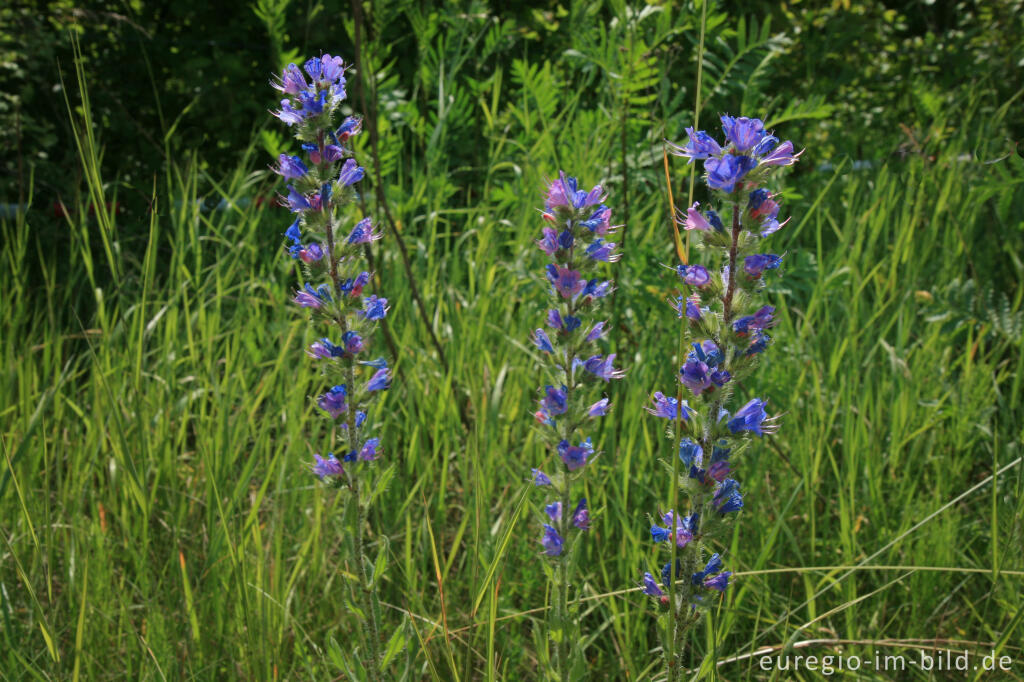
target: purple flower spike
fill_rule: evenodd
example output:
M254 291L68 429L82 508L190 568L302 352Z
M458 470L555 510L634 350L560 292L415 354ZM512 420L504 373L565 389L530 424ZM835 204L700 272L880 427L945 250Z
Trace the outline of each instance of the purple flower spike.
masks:
M386 390L390 387L391 377L388 369L380 369L372 376L366 387L366 391L370 392L380 390Z
M742 495L739 490L739 483L733 479L727 478L720 483L712 499L712 505L717 508L720 513L724 514L737 511L743 507L743 502Z
M707 363L709 366L714 367L722 363L724 359L722 352L712 340L708 339L701 342L694 342L692 345L694 350L687 354L687 360L697 360Z
M544 534L542 538L541 543L544 549L544 553L549 556L559 556L562 552L563 544L563 540L555 528L547 524L543 524Z
M375 437L367 440L359 452L358 457L359 461L372 461L377 459L379 455L379 451L380 439Z
M762 224L763 230L759 233L762 238L766 237L780 230L785 224L789 222L789 218L788 218L780 223L777 219L769 219Z
M344 151L339 145L326 145L324 148L323 161L327 163L334 163L343 158ZM313 163L319 163L315 159Z
M621 254L616 254L612 253L615 247L615 243L606 243L600 238L598 238L588 246L585 253L594 260L605 262L616 262L621 259Z
M571 230L565 228L558 236L558 245L561 249L568 250L572 248L574 244L574 238Z
M303 195L295 190L294 186L288 185L289 193L284 202L294 214L295 213L310 209L311 205L310 201Z
M681 440L679 448L679 456L685 469L695 466L701 466L703 455L703 450L701 446L690 438L685 438Z
M708 232L712 230L712 226L704 216L697 210L699 206L699 202L694 202L692 206L687 209L685 219L681 221L685 230L696 230Z
M647 595L658 598L663 596L664 592L659 587L654 577L649 572L645 572L643 578L643 587L642 592Z
M672 579L671 570L671 563L667 563L663 565L661 575L662 581L662 585L668 587ZM675 569L675 575L676 581L683 576L681 559L677 557Z
M338 419L347 409L347 401L346 403L347 391L345 385L336 385L330 389L327 393L321 394L318 399L318 406L329 414L334 419Z
M357 333L353 331L348 331L343 334L342 339L345 346L345 352L352 355L363 351L365 347L362 337ZM386 363L383 367L378 369L386 369Z
M699 306L699 297L693 296L686 299L685 316L689 319L695 321L700 321L702 318L702 312Z
M544 510L551 520L557 522L561 517L562 506L560 501L556 501L545 506Z
M676 268L677 273L682 281L686 284L692 286L701 287L710 283L710 275L707 269L701 265L678 265Z
M299 68L294 64L289 64L282 73L277 82L271 81L271 86L280 91L292 95L296 95L308 87L305 78Z
M322 91L319 95L312 91L304 91L299 93L298 97L302 105L302 111L304 116L313 115L318 115L322 113L326 103L327 93Z
M304 69L314 82L316 84L320 80L322 72L322 66L321 59L317 57L313 57L305 62Z
M625 376L625 371L614 369L612 365L616 354L610 354L604 358L599 355L595 355L587 359L584 363L584 369L599 378L607 382L613 379L619 379Z
M567 178L564 173L560 171L558 179L550 183L547 192L545 204L546 210L562 207L570 207L572 198L576 195L576 178Z
M657 525L652 525L650 530L652 539L655 543L660 543L668 541L672 534L670 530Z
M781 265L782 257L774 254L757 254L748 256L744 260L744 270L748 276L755 279L760 277L766 270L777 269Z
M708 468L706 474L706 478L722 483L732 471L728 461L724 460L719 460L721 461L713 462Z
M588 281L582 293L585 298L590 299L599 299L604 297L611 293L612 289L610 281L600 281L596 278Z
M367 217L357 223L347 238L347 243L352 244L361 244L373 242L382 238L384 232L374 232L371 218Z
M706 131L699 131L695 133L693 127L687 127L686 132L689 137L687 144L683 147L667 141L669 153L677 156L689 158L688 164L698 159L706 159L710 156L718 156L722 151L720 146Z
M728 586L732 573L728 571L725 571L713 577L705 579L703 585L707 588L715 590L721 593L724 593Z
M723 565L719 553L714 553L709 559L703 571L698 572L693 574L691 578L691 583L694 585L700 585L707 576L717 573L723 568Z
M546 396L541 400L541 405L548 416L555 416L565 414L568 409L568 396L564 385L561 389L548 385L545 389Z
M315 454L312 469L313 474L317 476L322 480L326 477L340 477L344 475L344 470L341 462L335 458L334 454L329 454L328 458L322 458L319 454Z
M541 329L535 329L533 336L533 340L538 349L543 352L552 353L554 352L554 348L546 332Z
M582 530L589 530L590 526L590 521L589 512L587 506L586 498L581 498L572 515L572 522L574 526Z
M725 228L723 223L721 219L716 212L712 210L708 210L706 213L707 218L713 229L719 232L724 232Z
M300 223L301 217L297 217L283 235L295 245L301 245L301 238Z
M699 396L705 390L711 387L712 383L710 375L710 369L707 364L698 360L688 360L680 370L680 375L679 380L696 395Z
M604 322L598 322L589 330L585 338L586 342L593 342L601 338L604 332Z
M554 329L563 330L565 327L560 312L556 309L549 309L547 317L547 324Z
M301 260L307 264L311 264L320 260L323 258L324 254L321 244L313 243L299 250L298 255Z
M766 305L761 308L753 315L745 316L737 320L733 324L733 328L739 335L743 336L747 334L752 330L765 329L774 325L774 320L773 316L774 310L774 306Z
M289 156L286 154L279 155L279 163L277 167L273 168L274 172L282 176L286 179L297 179L305 176L308 170L299 157L295 156Z
M755 219L765 217L775 217L777 214L778 204L772 200L772 196L769 191L763 188L758 188L751 192L748 199L748 209L751 217Z
M532 483L536 486L548 486L552 485L551 479L543 472L538 469L534 468L531 470L532 478Z
M594 418L605 416L609 408L610 402L608 398L604 398L591 405L588 409L587 413L589 417Z
M543 237L535 242L541 250L542 250L549 256L553 257L560 247L558 239L558 233L552 228L546 226L541 229Z
M346 118L335 132L335 136L342 142L346 141L352 136L361 132L362 126L362 119L358 116L351 116Z
M320 308L322 305L322 301L318 298L304 291L298 291L293 299L294 302L301 307L316 308Z
M766 430L763 424L767 417L765 409L764 410L765 402L757 398L753 398L736 412L733 416L727 423L728 428L734 433L738 433L742 431L750 431L760 437Z
M557 448L559 455L569 470L574 471L582 467L586 464L588 457L594 453L589 437L578 446L571 446L568 441L563 440L559 443Z
M753 336L753 340L744 353L747 355L753 355L763 353L766 349L771 340L770 336L761 330L755 330Z
M341 57L333 57L328 54L324 54L321 58L321 70L320 81L322 85L342 85L346 82L343 76L346 67Z
M586 284L580 277L580 272L551 264L547 266L547 275L549 280L559 295L567 299L571 299L583 291Z
M693 536L692 532L683 528L679 528L676 533L676 543L677 547L682 548L686 547L693 540Z
M360 181L363 177L365 172L363 167L358 166L355 160L350 158L343 165L339 175L338 182L343 187L352 185Z
M681 409L676 398L667 396L660 392L655 392L652 397L655 407L651 408L643 408L656 417L665 418L674 420L680 417L685 420L688 420L693 411L684 400Z
M803 151L793 154L794 147L791 141L785 141L777 147L767 156L760 160L761 165L768 165L789 166L794 164Z
M379 298L374 294L364 300L364 309L357 312L359 315L367 320L379 320L385 318L388 308L387 303L387 299L383 298Z
M614 230L610 225L610 220L611 210L606 206L602 204L596 208L587 220L581 222L580 225L585 227L599 237L603 237Z
M342 352L342 349L332 344L328 339L325 338L318 342L314 342L305 352L309 357L323 359L327 359L340 356L335 354L335 351Z
M729 193L733 192L738 182L751 170L757 165L757 161L747 156L727 155L720 159L708 159L705 163L705 169L707 173L707 182L710 187Z
M763 157L774 149L779 142L778 138L777 138L772 135L765 135L758 144L754 147L752 152L755 157Z
M361 295L364 288L369 282L370 277L369 273L364 271L357 276L352 282L351 289L349 292L349 296L357 297ZM386 305L386 299L381 299L385 303Z
M298 110L294 109L289 99L284 99L280 101L281 110L270 112L276 117L289 126L300 123L304 120L305 115L301 109Z
M671 510L663 515L663 521L667 527L655 526L651 527L652 538L658 543L670 540L674 537L677 546L682 549L691 542L697 529L697 515L693 514L681 519L676 519L675 513Z
M754 147L761 141L765 134L763 122L761 120L744 117L734 118L724 114L721 118L723 129L727 138L738 152L745 152Z
M312 343L306 351L307 356L316 359L329 359L333 357L341 357L344 353L344 349L331 343L326 337L319 341Z
M585 208L600 204L604 197L602 185L595 185L588 194L587 193L582 203L576 208Z
M321 308L326 303L333 300L325 285L314 290L311 285L307 283L302 291L297 291L293 301L301 307L305 307L317 309Z

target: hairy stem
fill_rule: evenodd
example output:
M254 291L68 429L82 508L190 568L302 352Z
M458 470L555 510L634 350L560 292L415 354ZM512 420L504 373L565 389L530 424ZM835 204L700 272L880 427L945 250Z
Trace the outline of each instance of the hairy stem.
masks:
M361 584L360 589L364 614L363 626L370 653L367 669L371 680L375 682L381 679L380 674L380 664L381 660L379 651L380 639L380 634L375 595L375 583L371 583L371 579L369 571L369 559L365 555L363 534L366 523L366 508L358 497L358 489L355 494L355 500L357 507L357 521L354 536L357 561L359 565L359 573ZM368 617L370 624L370 631L366 632L366 621Z
M374 608L376 602L375 585L371 581L364 549L364 529L366 525L366 509L360 499L360 492L357 479L351 477L349 484L352 496L357 508L357 521L354 529L355 557L359 566L360 594L365 618L369 618L370 628L368 632L365 619L362 624L370 652L370 660L367 668L372 682L380 681L379 626L379 608ZM325 229L329 270L333 288L332 297L336 298L339 309L335 322L341 331L342 343L348 330L347 318L343 309L342 296L335 245L332 207L333 201L323 201L322 208L326 218ZM351 354L347 354L345 360L345 378L349 395L346 407L346 437L348 452L358 452L358 442L355 423L357 410L354 359ZM322 129L318 135L319 156L324 159L325 135Z
M731 239L731 244L729 254L729 280L726 294L723 300L723 312L724 332L727 333L729 325L732 321L733 312L732 307L732 303L735 290L735 284L737 277L736 266L738 247L738 240L741 228L739 201L733 201L733 219Z
M570 673L570 661L569 626L570 620L568 595L569 583L569 553L565 550L559 558L558 585L558 611L562 624L561 637L557 646L556 667L562 680L568 682ZM570 509L571 501L571 485L568 475L562 491L560 532L564 542L567 546L571 523ZM574 364L576 356L576 346L571 340L567 346L566 360L564 368L567 404L572 404L572 397L576 387L575 382ZM577 424L569 421L563 437L571 444ZM574 299L570 298L567 303L567 317L573 317L576 311ZM567 267L574 268L574 247L570 247Z

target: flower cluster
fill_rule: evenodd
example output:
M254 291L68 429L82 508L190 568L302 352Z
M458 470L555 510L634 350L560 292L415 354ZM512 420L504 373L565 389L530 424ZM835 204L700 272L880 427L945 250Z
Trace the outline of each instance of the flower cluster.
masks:
M555 559L556 570L551 573L553 608L549 615L549 635L554 643L553 666L561 679L570 679L570 671L584 660L579 638L575 633L578 626L569 598L575 541L590 528L590 513L585 496L573 501L572 484L582 478L596 454L590 438L579 433L586 423L607 415L611 401L599 393L613 379L620 379L624 373L614 366L615 354L601 352L608 323L586 318L612 292L612 283L597 276L606 266L621 259L614 242L607 241L619 226L611 226L611 210L603 202L605 198L601 185L585 192L576 179L561 173L558 179L548 184L542 216L546 223L536 244L551 260L545 271L552 301L545 317L546 324L533 332L533 342L541 355L550 383L540 389L539 408L535 414L542 439L563 464L550 476L539 469L532 469L532 484L551 492L556 499L545 505L541 545L544 554Z
M312 312L313 321L322 325L329 334L308 346L306 354L318 363L329 387L315 399L317 407L343 431L343 453L314 454L313 473L326 482L355 489L351 465L375 460L381 453L380 439L368 433L368 402L380 391L389 389L391 379L386 360L366 358L374 324L386 316L388 300L363 293L372 276L361 265L365 245L383 237L367 217L346 228L338 209L356 198L356 186L365 173L353 158L348 140L362 129L359 117L348 117L335 127L336 112L345 95L345 66L340 58L325 55L307 60L302 69L291 63L271 85L286 95L274 115L293 128L304 153L301 157L282 154L273 170L287 181L287 193L280 200L296 217L284 233L288 255L300 262L306 280L292 302Z
M775 323L775 309L757 301L769 272L780 268L784 256L767 252L762 242L781 228L778 198L763 187L777 168L794 164L799 156L790 141L782 142L766 131L761 120L721 116L725 145L706 133L688 128L689 140L685 146L669 145L673 154L704 162L705 180L719 208L701 211L697 202L677 217L679 223L700 236L701 263L679 265L675 269L681 291L673 304L681 323L681 349L685 354L678 371L677 398L655 391L648 413L670 421L670 430L679 446L672 456L678 486L668 512L659 513L650 528L652 540L668 548L669 560L663 566L658 579L650 573L643 574L641 590L669 609L676 627L695 610L707 604L709 595L726 591L731 575L716 552L705 558L714 539L720 537L744 504L744 496L734 470L736 457L752 440L775 431L775 419L767 415L765 400L754 397L730 414L729 406L742 381L749 376L772 341L768 331ZM689 510L685 515L673 509L682 496ZM723 222L722 215L731 217L731 226Z
M580 190L577 179L562 174L548 185L542 218L547 222L536 245L553 261L545 268L553 303L546 316L546 326L533 331L533 342L546 360L553 382L543 388L535 416L543 435L566 468L564 472L550 477L537 469L533 470L533 483L539 486L550 486L562 499L544 507L550 523L545 523L542 544L545 555L559 557L571 528L586 531L589 527L589 514L585 498L580 498L572 514L562 514L570 505L570 486L573 479L595 455L591 440L578 435L579 430L587 421L607 415L610 399L602 397L594 401L594 389L624 375L614 367L615 353L603 355L599 346L607 331L605 322L585 323L583 316L612 291L612 283L595 275L602 263L613 263L620 259L615 243L606 240L617 228L610 224L611 210L603 203L604 193L599 185L588 191Z

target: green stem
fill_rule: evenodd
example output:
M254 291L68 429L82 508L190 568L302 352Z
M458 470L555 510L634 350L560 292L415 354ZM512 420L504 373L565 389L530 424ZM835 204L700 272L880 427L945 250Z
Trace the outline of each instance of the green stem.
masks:
M738 240L741 229L740 210L738 201L734 200L733 205L733 220L730 251L729 254L729 281L726 294L723 300L723 322L724 324L723 335L728 333L728 327L732 320L732 302L735 291L735 284L737 277L736 266L738 251Z
M363 629L367 639L370 652L370 659L367 669L371 680L375 682L380 679L380 664L381 660L379 650L380 634L378 618L378 610L375 606L375 583L371 583L368 557L365 556L363 530L366 524L366 508L358 497L358 486L355 491L355 500L357 507L357 522L354 534L357 561L359 565L359 573L361 584L362 605L364 612ZM370 631L366 632L366 617L370 622Z
M367 669L372 682L380 681L380 613L375 591L376 583L371 581L368 558L365 554L363 533L366 525L366 509L360 498L360 491L357 477L350 477L349 482L351 494L357 508L357 520L354 530L355 558L359 566L360 594L364 613L363 628L370 652L370 659ZM348 327L341 291L332 220L332 201L323 201L322 210L326 216L325 227L329 271L333 289L332 296L336 298L338 311L335 321L341 332L342 343ZM354 358L349 354L345 359L345 374L348 397L346 410L347 452L358 453L358 441L355 424L357 411ZM318 145L321 157L324 158L325 133L321 130L318 135ZM367 617L370 622L370 628L367 632Z
M673 513L670 539L671 545L668 588L669 594L669 608L672 615L670 626L672 630L669 639L669 650L666 658L667 676L668 682L675 682L678 678L678 658L681 654L680 640L683 634L679 625L680 614L683 608L682 599L677 599L677 584L675 570L678 553L678 544L675 536L679 515L679 492L680 460L674 439L670 455L672 463L672 472L670 498L672 502L671 509ZM683 386L680 381L677 390L677 404L676 425L674 433L675 439L681 439L683 424L682 404L683 400ZM683 360L687 335L686 330L687 321L684 315L677 348L677 359L680 364Z
M729 254L729 281L726 293L722 300L723 304L723 326L720 337L714 340L719 349L725 362L729 360L728 347L725 341L734 316L732 304L735 291L735 282L738 275L736 268L738 257L738 240L741 229L739 201L733 201L733 215L732 236ZM701 440L701 445L706 453L712 452L711 430L718 413L723 404L723 399L721 393L712 404ZM725 369L727 365L723 364L721 369Z
M561 636L558 646L559 652L558 662L559 674L563 682L568 682L570 666L569 659L569 622L568 599L568 586L569 580L568 553L564 551L560 561L559 570L560 575L559 584L559 610L562 623ZM563 521L562 526L563 538L567 540L568 524L568 504L570 503L569 488L567 484L563 493L562 504L562 513Z
M559 559L558 611L561 622L561 636L556 648L557 652L556 667L563 682L568 682L570 675L570 620L568 595L569 585L569 552L564 550ZM564 542L567 546L571 522L570 510L571 500L571 487L570 478L567 474L562 492L561 507L561 521L558 526ZM573 367L576 355L575 345L570 340L568 344L565 367L566 402L570 404L576 387ZM577 424L569 421L563 437L571 444ZM566 308L568 317L575 316L575 302L570 298ZM573 268L574 249L570 247L567 267Z

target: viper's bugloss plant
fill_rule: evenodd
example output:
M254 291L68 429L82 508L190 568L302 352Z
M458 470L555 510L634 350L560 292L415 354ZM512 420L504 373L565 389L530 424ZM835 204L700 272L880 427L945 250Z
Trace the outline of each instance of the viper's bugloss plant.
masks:
M571 671L583 665L577 619L569 597L581 535L590 529L591 518L583 487L586 469L596 456L590 437L585 435L587 424L606 415L611 405L603 390L611 380L621 378L623 372L614 367L615 353L603 354L602 342L607 332L607 322L594 320L594 310L612 290L612 282L599 276L605 264L620 260L614 244L606 240L617 228L611 225L611 209L604 204L605 195L599 184L588 192L581 189L577 180L562 173L548 185L542 217L547 223L536 245L552 260L545 272L552 301L543 326L533 331L533 341L543 358L545 373L551 382L539 390L539 407L535 415L542 438L551 452L548 474L539 469L532 470L532 483L551 495L544 509L543 533L540 541L549 580L553 603L548 620L548 634L555 651L548 661L551 670L562 680L580 677Z
M687 128L689 139L685 146L668 145L672 154L704 162L705 180L713 195L713 206L701 211L697 202L676 218L685 228L699 234L700 263L683 263L674 268L682 292L672 304L681 323L678 354L679 362L675 397L655 391L647 412L667 421L672 445L670 490L667 511L659 511L650 528L652 541L665 547L666 560L656 574L644 573L640 589L653 600L662 615L667 680L679 679L685 631L728 587L732 573L727 570L714 544L725 536L746 501L735 469L738 458L754 440L778 428L763 399L751 396L737 410L738 394L750 392L751 384L745 384L772 340L767 331L774 325L774 308L761 301L767 273L780 267L784 256L769 252L765 240L784 225L778 221L779 204L766 186L779 167L793 165L799 155L789 141L780 143L757 118L721 116L726 143L722 145L708 133Z
M300 264L304 281L292 300L297 306L309 309L319 339L308 346L306 353L318 367L323 380L323 391L313 399L313 407L332 423L332 453L313 455L312 473L331 488L347 492L346 517L350 523L359 586L351 591L357 617L363 625L365 650L359 656L370 679L381 679L381 611L376 589L382 561L371 561L364 550L368 508L390 476L390 470L380 474L372 464L382 455L381 439L373 430L377 422L370 403L391 384L391 374L385 359L369 359L374 326L388 313L387 299L363 293L372 276L364 267L365 247L383 236L368 217L353 222L341 209L357 197L355 187L365 173L353 158L349 140L362 129L359 117L349 117L337 124L339 104L346 98L343 59L326 54L307 61L301 70L291 63L272 85L285 95L274 115L293 129L304 153L293 157L283 153L273 170L286 180L287 192L280 200L295 216L285 233L287 253ZM387 537L381 536L381 556L385 550Z

